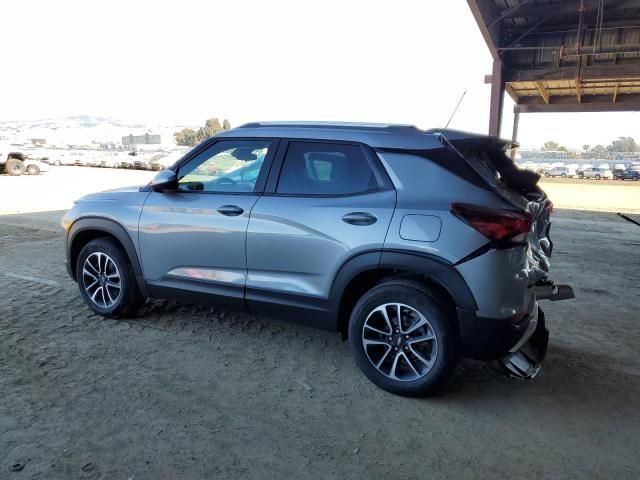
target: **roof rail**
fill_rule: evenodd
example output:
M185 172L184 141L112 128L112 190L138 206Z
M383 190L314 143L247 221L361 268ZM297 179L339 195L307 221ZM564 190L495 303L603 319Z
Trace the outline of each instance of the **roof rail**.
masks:
M415 126L411 125L358 122L335 122L319 121L315 122L309 121L271 121L267 122L252 122L242 125L236 128L304 128L327 129L349 129L379 131L388 131L414 133L421 132Z

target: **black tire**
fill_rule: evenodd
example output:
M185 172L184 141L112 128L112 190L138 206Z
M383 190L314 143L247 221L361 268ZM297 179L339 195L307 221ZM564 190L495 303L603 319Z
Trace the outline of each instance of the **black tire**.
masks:
M566 178L567 175L564 173L562 173L561 176L562 178Z
M546 177L550 177L551 176L550 173L547 172L543 175Z
M421 283L407 280L395 280L383 283L371 289L360 298L352 311L349 324L349 343L352 354L357 365L372 382L383 389L396 394L407 396L423 396L436 390L445 383L452 373L459 356L459 342L456 325L457 320L453 315L449 314L431 291ZM378 370L369 357L363 343L363 333L366 321L370 313L378 307L390 303L401 303L417 311L427 319L436 340L437 349L432 366L425 371L422 376L414 380L396 380ZM402 348L396 353L389 347L392 356L402 354Z
M30 175L36 175L40 174L40 170L38 166L34 165L30 165L26 168L26 172Z
M598 180L600 180L601 177L598 173L596 176L595 174L595 179Z
M24 163L19 159L15 158L11 158L6 161L5 166L5 172L11 176L19 176L25 173L25 168Z
M79 255L76 264L76 279L82 296L85 302L93 311L102 316L110 318L133 317L145 300L138 287L132 266L126 254L114 239L105 237L92 240L84 246ZM102 306L93 301L87 290L86 277L83 273L83 267L88 257L95 253L101 253L106 255L114 262L119 274L120 291L113 305Z

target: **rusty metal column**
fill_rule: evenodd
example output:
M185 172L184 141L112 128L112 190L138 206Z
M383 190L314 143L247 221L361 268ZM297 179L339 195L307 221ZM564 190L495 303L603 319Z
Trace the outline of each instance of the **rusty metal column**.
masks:
M504 95L504 87L502 62L499 60L494 60L491 79L491 95L490 106L489 129L489 135L499 136L500 132L502 117L502 110Z
M517 142L519 122L520 113L520 109L518 105L514 105L514 118L513 123L512 140L512 144ZM516 148L512 148L510 152L511 160L515 161Z

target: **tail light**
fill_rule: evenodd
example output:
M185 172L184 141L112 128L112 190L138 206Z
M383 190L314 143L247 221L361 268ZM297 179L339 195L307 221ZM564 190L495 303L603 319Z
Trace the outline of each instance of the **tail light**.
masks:
M508 210L496 209L491 209L474 205L459 203L455 203L450 207L453 214L466 223L491 240L500 242L502 241L519 242L523 241L531 229L533 218L528 214Z

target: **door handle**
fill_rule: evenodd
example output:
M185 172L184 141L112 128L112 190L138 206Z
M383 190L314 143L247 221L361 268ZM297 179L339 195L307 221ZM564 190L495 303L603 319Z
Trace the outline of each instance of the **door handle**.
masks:
M347 223L358 226L362 226L374 224L378 220L375 216L369 213L363 212L352 212L345 214L342 218L342 220Z
M227 216L238 216L244 213L244 209L236 205L224 205L220 207L216 210L221 214Z

